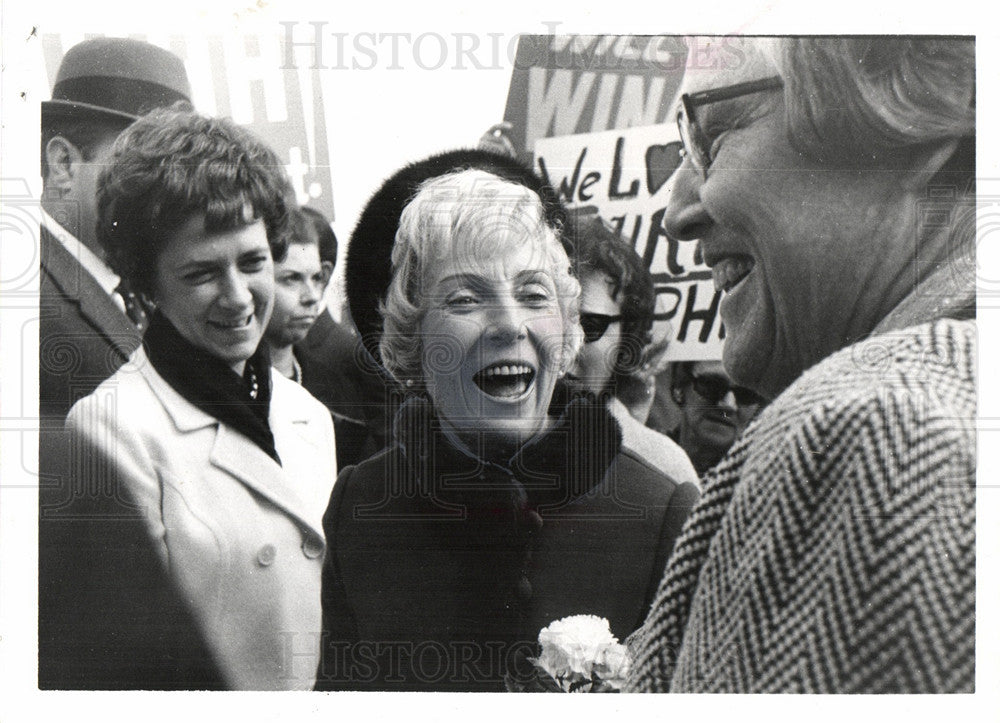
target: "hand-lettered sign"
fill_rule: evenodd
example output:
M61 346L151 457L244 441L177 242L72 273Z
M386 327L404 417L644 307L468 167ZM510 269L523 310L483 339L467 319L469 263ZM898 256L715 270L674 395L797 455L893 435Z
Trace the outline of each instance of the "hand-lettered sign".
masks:
M657 295L657 310L654 338L671 340L666 357L672 360L717 359L721 357L721 341L724 334L719 314L720 292L715 291L710 272L696 257L696 243L675 241L667 236L663 223L670 186L669 179L679 162L680 141L672 123L646 127L540 139L535 144L535 166L570 207L592 206L630 242L651 270Z

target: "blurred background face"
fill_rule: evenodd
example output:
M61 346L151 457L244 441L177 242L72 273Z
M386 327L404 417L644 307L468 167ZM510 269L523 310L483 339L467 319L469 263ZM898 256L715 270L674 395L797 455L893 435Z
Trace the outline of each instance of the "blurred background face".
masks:
M584 343L566 379L567 383L581 387L597 395L607 390L612 378L621 340L621 321L615 321L610 323L599 338L592 340L585 336ZM603 271L587 271L580 276L581 289L580 312L582 320L591 315L618 316L621 312L621 304L612 296L613 280Z
M224 361L239 374L243 373L245 361L254 353L262 337L271 313L274 293L274 273L271 253L263 220L228 232L207 233L204 228L204 215L198 214L173 233L157 259L154 283L154 302L186 341Z
M547 425L547 412L562 361L564 325L555 283L538 240L522 238L503 243L504 249L487 249L481 244L457 248L441 262L430 265L424 285L426 311L420 327L423 350L423 372L429 395L440 418L461 436L479 436L506 444L523 442Z
M697 362L692 367L690 380L676 390L680 394L675 398L681 408L682 418L680 442L700 472L719 461L760 408L760 402L748 390L734 389L721 362Z
M285 347L299 342L305 338L318 316L326 284L327 274L320 260L318 245L293 243L289 245L285 260L274 265L275 281L274 308L266 333L267 340L273 347Z

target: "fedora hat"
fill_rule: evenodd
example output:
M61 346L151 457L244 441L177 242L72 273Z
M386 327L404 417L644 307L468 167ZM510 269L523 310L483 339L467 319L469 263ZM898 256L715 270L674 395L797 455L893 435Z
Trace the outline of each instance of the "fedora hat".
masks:
M179 101L191 103L190 85L182 60L171 52L142 41L126 38L103 37L84 41L70 48L61 62L52 91L52 100L42 102L42 116L62 114L108 116L133 121L154 108L169 106Z
M561 229L566 224L566 210L551 186L528 167L504 154L482 149L460 149L440 153L405 166L394 174L372 195L362 212L349 240L346 261L346 289L350 313L366 350L376 362L381 363L379 348L383 327L379 306L386 296L391 280L391 254L403 210L423 182L452 171L471 169L487 171L510 182L525 186L540 196L546 221L554 229Z

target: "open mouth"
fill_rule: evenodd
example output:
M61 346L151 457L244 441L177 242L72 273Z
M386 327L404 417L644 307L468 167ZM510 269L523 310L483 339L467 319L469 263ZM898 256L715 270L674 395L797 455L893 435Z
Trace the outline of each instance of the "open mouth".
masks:
M714 262L711 267L714 284L716 291L730 292L744 279L748 276L755 266L755 262L752 257L744 255L735 255L724 257Z
M529 365L517 363L502 363L488 366L476 373L473 377L474 383L486 394L493 397L504 399L513 399L518 398L525 394L531 386L536 374L535 370Z

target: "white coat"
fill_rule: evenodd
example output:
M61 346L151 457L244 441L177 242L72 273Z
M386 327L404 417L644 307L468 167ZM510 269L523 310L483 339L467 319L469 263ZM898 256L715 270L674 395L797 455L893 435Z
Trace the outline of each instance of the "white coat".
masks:
M71 409L66 425L79 442L77 461L92 466L106 463L106 473L136 500L151 538L175 585L188 603L226 681L234 690L312 689L319 655L321 570L326 548L321 521L336 475L334 434L330 415L324 406L298 385L272 370L272 396L269 419L281 465L241 434L189 403L155 371L141 347L130 358L127 364Z

